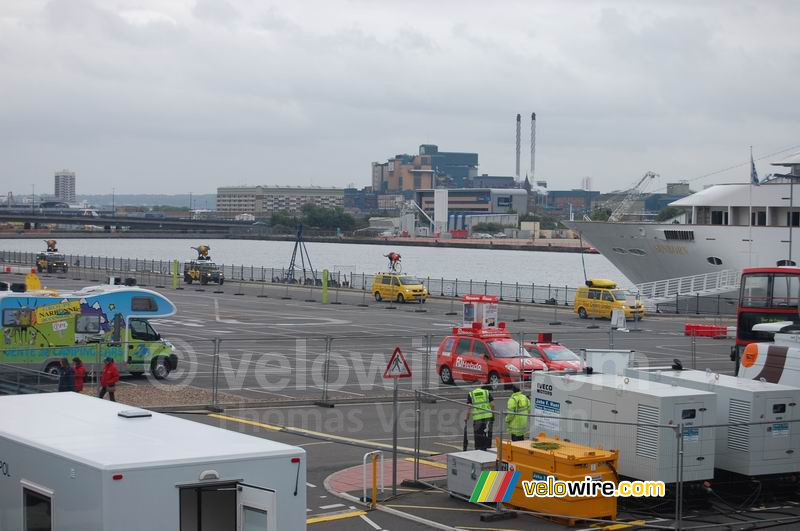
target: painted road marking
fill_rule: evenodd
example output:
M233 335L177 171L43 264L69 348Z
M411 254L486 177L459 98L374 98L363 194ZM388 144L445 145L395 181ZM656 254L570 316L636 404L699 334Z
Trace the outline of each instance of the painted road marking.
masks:
M277 426L232 416L210 413L208 417L259 427L273 431L282 432L293 434L306 435L328 440L379 448L391 449L393 445L376 442L368 439L359 439L324 433L301 428ZM434 452L420 449L420 453L428 456L439 455L439 452ZM398 446L398 450L413 453L415 450L411 448Z
M337 504L333 504L322 506L318 507L323 510L327 510L344 507L344 504L340 503L335 503Z
M365 511L358 510L354 511L330 515L319 516L307 518L306 524L308 525L319 523L339 520L352 518L361 516L366 515Z
M365 515L361 515L360 518L363 520L374 529L380 531L382 528L374 522L371 520Z
M448 468L447 464L428 460L420 459L418 463L428 466L444 469ZM414 462L414 458L407 457L403 460L409 462Z

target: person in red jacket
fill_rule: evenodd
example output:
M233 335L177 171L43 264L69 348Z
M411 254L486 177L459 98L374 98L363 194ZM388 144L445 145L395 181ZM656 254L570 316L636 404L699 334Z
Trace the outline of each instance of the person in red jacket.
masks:
M120 377L119 372L112 357L107 357L101 374L100 381L101 388L98 397L103 399L107 391L111 401L115 401L115 386Z
M75 392L81 393L83 391L84 383L85 371L85 367L79 357L74 357L73 359L75 376L74 377L74 386Z

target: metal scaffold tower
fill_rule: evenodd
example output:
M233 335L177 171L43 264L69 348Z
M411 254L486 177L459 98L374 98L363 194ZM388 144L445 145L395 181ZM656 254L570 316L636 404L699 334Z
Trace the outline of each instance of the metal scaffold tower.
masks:
M302 271L302 277L304 281L309 278L306 274L307 266L315 285L317 280L315 271L312 266L311 261L303 236L303 225L299 224L297 230L295 243L287 274L286 280L290 283L296 282L295 276L295 272L298 255L299 253L300 264Z

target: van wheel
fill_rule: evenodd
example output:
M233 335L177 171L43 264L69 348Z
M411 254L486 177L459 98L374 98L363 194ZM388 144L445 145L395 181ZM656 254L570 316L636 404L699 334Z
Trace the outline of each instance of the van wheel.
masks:
M60 362L51 362L45 367L44 372L51 375L58 376L60 373Z
M170 366L167 362L165 357L161 356L154 359L151 363L151 373L155 378L159 380L166 379L169 374L171 370Z
M488 384L495 390L499 389L501 382L499 375L499 374L493 371L489 375L487 381Z
M405 300L403 294L398 294L397 297L397 302L401 304L405 302Z
M449 385L453 385L454 383L450 369L447 365L443 365L440 370L440 378L443 383Z
M381 302L382 300L381 293L376 291L374 294L374 299L375 297L376 302Z
M578 310L578 312L579 318L584 319L586 319L588 316L587 312L584 307L580 307Z
M218 282L218 285L221 286L224 284L224 279L222 278L220 278Z
M143 376L145 372L141 371L130 371L129 375L130 374L133 378L139 378Z

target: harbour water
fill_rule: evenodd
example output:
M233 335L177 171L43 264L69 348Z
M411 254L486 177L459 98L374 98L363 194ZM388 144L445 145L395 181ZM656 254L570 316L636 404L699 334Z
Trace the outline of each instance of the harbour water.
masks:
M328 269L351 273L370 273L386 269L386 254L393 250L401 253L404 272L422 277L462 279L577 286L584 283L583 258L588 277L616 279L624 288L633 286L604 256L589 254L483 249L437 248L426 247L332 243L306 243L314 269ZM194 239L66 239L59 242L59 250L66 254L164 260L177 259L182 261L194 258L195 252L190 248L202 242ZM294 246L294 242L280 241L212 240L201 241L211 246L211 255L215 262L222 264L249 265L280 268L288 266ZM44 249L42 238L29 239L0 239L0 250L36 252Z

